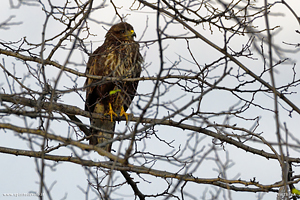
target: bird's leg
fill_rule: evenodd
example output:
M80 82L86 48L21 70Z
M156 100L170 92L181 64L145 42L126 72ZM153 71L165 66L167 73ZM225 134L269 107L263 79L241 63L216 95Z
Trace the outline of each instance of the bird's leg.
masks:
M111 119L111 122L113 122L113 115L118 116L113 110L110 102L109 104L109 112L104 114L106 115L110 115Z
M124 115L126 119L126 122L128 122L128 115L125 111L122 105L121 109L120 116L123 116Z

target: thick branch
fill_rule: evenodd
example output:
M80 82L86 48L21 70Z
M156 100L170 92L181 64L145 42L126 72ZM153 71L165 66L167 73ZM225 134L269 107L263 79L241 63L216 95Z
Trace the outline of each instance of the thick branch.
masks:
M132 121L145 123L150 124L147 126L156 125L166 125L183 129L184 130L190 130L210 136L219 140L233 145L248 152L258 155L262 156L268 159L278 159L278 157L274 154L266 152L262 150L256 149L231 138L209 130L196 126L186 124L177 122L170 119L158 119L144 118L140 121L140 117L133 117L129 119ZM47 111L54 111L69 115L79 115L87 117L99 118L109 120L109 118L102 115L94 113L90 113L81 109L77 107L59 103L51 102L53 103L45 102L41 102L41 108ZM14 95L0 94L0 101L5 101L13 103L31 107L35 109L37 105L37 101L22 97L17 97ZM300 158L292 158L290 157L286 160L292 162L300 163ZM125 118L121 118L120 120L125 120ZM126 136L123 137L126 138Z
M82 73L78 71L72 69L59 64L59 63L49 60L43 60L37 57L33 56L26 56L22 54L8 50L0 49L0 54L4 54L5 55L10 56L21 59L21 60L26 61L35 62L41 64L50 65L55 67L59 69L73 74L77 76L86 77L98 80L113 81L134 81L155 80L175 79L190 80L194 80L205 81L196 74L195 76L177 75L168 75L159 77L145 77L133 78L113 77L100 76L85 74L87 73Z
M180 180L198 183L201 184L209 184L236 191L259 192L265 192L267 191L278 192L278 190L272 188L277 188L282 186L282 183L278 183L269 185L262 185L257 182L253 181L233 180L229 180L221 178L196 178L189 174L183 175L175 173L165 171L157 170L141 166L137 166L129 164L124 167L121 163L107 162L96 162L75 157L67 156L62 156L45 154L44 158L48 160L57 161L55 162L62 161L69 162L79 164L85 166L92 166L101 167L105 168L110 169L114 166L113 170L124 171L129 171L134 172L140 174L149 174L157 177L166 178L174 178ZM38 152L0 147L0 152L9 154L40 158L42 153ZM231 185L233 184L241 184L245 186L254 186L258 188L238 187ZM299 183L300 179L289 182L289 184Z
M210 46L225 55L232 61L245 71L248 74L263 85L272 91L273 91L273 86L268 83L264 80L258 76L248 68L245 66L234 57L227 52L226 50L221 48L212 42L202 35L200 33L190 26L185 22L166 10L166 9L159 8L153 4L143 0L139 0L139 2L153 9L165 14L169 16L173 19L182 24L185 28L189 30L194 34L200 39L202 40ZM300 108L298 107L281 93L278 91L274 89L275 90L275 94L279 97L285 102L295 111L299 114L300 114Z
M93 150L97 152L99 154L103 156L105 156L114 161L116 161L120 163L124 163L125 162L124 159L118 157L106 151L99 147L91 145L84 144L77 141L71 140L70 138L66 138L52 134L46 132L42 130L26 128L20 127L5 123L0 123L0 129L9 129L19 133L28 133L41 136L46 138L49 139L58 141L62 142L66 144L70 144L80 148L84 150Z
M123 170L120 170L120 171L126 180L127 182L132 188L134 192L141 200L145 199L145 195L141 193L137 186L136 182L134 182L130 176L130 175L127 171Z

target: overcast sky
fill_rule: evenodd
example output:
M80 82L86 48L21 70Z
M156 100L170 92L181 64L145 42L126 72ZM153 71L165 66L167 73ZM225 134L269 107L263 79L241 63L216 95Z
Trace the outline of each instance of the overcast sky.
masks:
M1 163L0 178L0 199L11 199L11 197L3 198L2 193L19 193L38 192L39 184L39 178L33 158L0 154ZM11 9L8 1L3 1L0 8L0 23L14 15L12 22L23 22L19 25L11 26L7 29L0 29L0 42L18 41L25 37L28 42L35 43L41 42L41 32L45 19L45 15L40 6L22 6L17 9ZM228 170L227 179L233 179L237 177L247 181L254 178L263 184L269 184L281 179L281 173L278 162L253 155L229 145L225 145L226 151L219 151L222 160L226 160L226 152L229 152L229 157L236 164ZM46 179L48 186L57 181L51 192L53 199L62 199L66 194L68 199L84 199L83 193L78 189L78 185L83 188L87 188L87 177L83 167L68 163L58 163L48 162L54 166L52 171L47 168ZM146 8L139 11L129 10L130 2L126 6L123 0L117 0L115 5L124 5L119 11L122 16L128 14L126 21L133 25L139 41L155 40L157 38L156 31L156 12ZM274 6L274 10L280 12L285 15L272 16L270 20L272 26L278 25L282 29L273 39L278 44L285 48L293 49L282 43L299 43L300 35L295 32L296 29L300 30L299 24L283 5ZM106 31L111 27L107 24L113 24L119 21L115 14L112 6L93 12L90 18L102 23L89 22L90 32L96 35L86 40L87 49L94 50L103 43ZM166 48L164 52L165 66L170 67L174 61L182 60L178 68L188 70L196 70L197 66L190 64L191 58L187 50L186 40L165 40L162 45ZM141 51L144 56L147 67L142 71L142 76L155 76L159 70L158 46L156 44L148 46L141 43ZM190 40L190 46L201 65L213 62L221 55L201 40ZM257 113L262 111L254 108L246 114L254 117L258 115L262 117L257 132L263 132L264 137L276 142L273 115L267 112ZM203 111L219 111L233 104L231 95L221 94L216 91L208 95L203 104ZM189 132L162 126L154 128L159 130L160 136L167 141L176 140L171 144L178 148L186 139ZM9 131L0 130L0 146L22 149L29 149L28 144ZM291 66L299 60L299 53L293 55L286 53L291 58L289 63L280 67L276 74L276 81L278 85L287 83L291 78L291 70ZM162 102L168 102L181 97L175 104L180 107L190 100L192 96L175 87L170 89L161 99ZM0 55L1 63L5 60L5 66L11 70L15 70L19 78L27 74L27 68L15 59ZM289 131L297 135L299 129L298 125L300 118L298 114L293 114L291 119L284 110L280 109L281 116L280 120L287 123ZM140 181L139 186L144 194L163 192L166 186L164 182L156 178L155 182L160 184L153 184ZM195 175L202 178L217 178L214 162L207 162L200 166ZM207 27L198 27L198 31L221 47L223 43L222 33L215 31L212 35ZM62 96L61 102L83 108L84 103L78 94L73 93ZM66 28L51 19L46 29L46 38L52 37ZM50 132L65 136L69 129L65 124L53 121L50 128ZM246 66L255 72L260 70L263 64L261 57L256 54L257 60L250 61L240 59ZM87 62L88 56L77 48L72 54L71 61L80 64ZM59 83L58 89L72 88L75 84L72 80L75 76L68 77L64 74ZM199 197L208 185L188 184L188 191L194 191L193 195ZM187 31L177 24L168 27L166 33L172 35L185 34ZM152 93L152 82L141 81L138 90L140 94ZM257 95L257 102L272 108L273 99L264 95ZM233 192L233 199L253 199L259 194L239 193ZM248 36L231 42L231 46L237 50L248 41ZM51 81L56 80L58 70L47 66L47 78ZM160 149L156 149L157 139L147 140L147 149L159 154ZM58 54L54 55L53 59L63 64L69 51L63 50ZM156 169L171 171L176 169L159 162L155 165ZM3 71L0 71L0 86L9 91ZM292 0L286 0L296 11L300 15L299 3ZM24 120L12 117L10 122L24 127ZM121 199L122 194L128 194L126 190L119 190L115 193L117 199ZM82 72L86 71L83 66L75 66L70 64L66 67L77 69ZM297 105L300 100L300 94L291 96L292 101ZM36 90L38 87L35 82L30 82L30 77L26 83ZM168 115L167 110L163 108L157 117L163 117ZM83 86L85 78L81 77L76 81L79 87ZM203 144L208 146L213 138L204 137ZM263 199L275 199L276 194L268 193ZM97 159L97 155L92 153L84 158ZM120 123L115 130L124 130L124 123ZM258 26L264 27L264 20L260 18ZM298 157L298 153L291 150L290 154L294 157ZM120 174L116 172L115 178L124 179ZM48 46L45 55L50 51L52 46ZM138 109L133 106L133 112L138 113ZM226 85L236 84L227 80ZM117 148L120 143L116 142L113 147ZM22 199L36 199L36 197L27 197ZM247 123L245 128L250 128L251 123ZM64 154L69 151L62 151L55 152ZM150 117L154 114L149 112L146 116ZM82 119L85 123L89 123L87 119ZM296 64L298 75L300 69ZM219 119L220 124L224 119ZM84 92L78 92L84 96ZM80 36L85 35L84 31ZM70 132L74 138L74 133ZM122 199L131 199L131 197Z

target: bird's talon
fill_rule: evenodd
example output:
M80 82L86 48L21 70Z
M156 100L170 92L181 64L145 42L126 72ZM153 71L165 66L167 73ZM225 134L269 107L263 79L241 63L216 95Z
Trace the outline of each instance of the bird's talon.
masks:
M128 115L125 111L122 105L121 109L120 116L123 116L124 115L126 119L126 122L128 122Z
M110 115L111 121L112 123L113 121L113 116L114 114L117 118L118 115L114 112L112 108L111 103L109 103L109 112L104 114L106 115Z

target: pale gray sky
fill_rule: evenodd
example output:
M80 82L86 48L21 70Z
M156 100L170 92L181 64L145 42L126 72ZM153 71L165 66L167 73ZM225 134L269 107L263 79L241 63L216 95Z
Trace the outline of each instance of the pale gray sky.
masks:
M39 179L33 158L0 154L1 163L0 178L0 199L12 199L1 195L7 193L19 194L33 191L38 193ZM248 181L254 177L262 184L269 184L280 179L281 173L278 162L271 160L267 160L261 157L250 154L227 144L225 146L226 152L219 151L221 159L225 160L227 151L235 165L228 170L227 179L233 179L237 176ZM8 1L3 1L0 10L0 22L13 15L15 16L12 22L22 22L21 25L11 26L8 30L0 29L0 41L17 41L25 37L31 43L41 43L41 31L45 19L45 15L40 6L22 6L17 9L11 9ZM61 199L66 195L66 199L84 199L83 193L78 189L78 185L85 189L87 185L87 177L83 167L69 163L60 163L46 162L54 166L52 171L47 168L45 179L49 186L56 181L51 192L53 199ZM119 11L121 15L129 14L125 20L134 26L138 41L156 40L156 13L149 9L145 8L140 11L132 11L128 9L131 4L121 0L116 0L115 3L124 7ZM283 29L274 38L275 42L283 47L291 48L281 42L294 43L299 43L300 35L294 32L300 29L296 20L284 6L276 5L274 9L286 15L274 16L270 17L271 25L278 25ZM109 26L104 23L117 23L112 5L92 13L91 18L102 23L89 22L91 33L97 35L86 40L86 45L93 43L92 49L94 50L103 43L104 36ZM170 40L163 40L164 50L165 67L170 67L175 60L183 59L178 68L197 71L197 66L189 64L192 59L188 53L185 40ZM221 111L237 102L231 95L214 91L207 95L203 102L202 107L203 111ZM210 63L222 55L202 41L196 40L190 40L190 46L201 66ZM259 109L254 108L247 112L248 116L261 116L260 125L257 132L263 132L264 137L276 142L273 115L267 112L263 112ZM147 47L141 44L146 63L151 65L141 73L145 77L149 73L152 77L159 72L158 46L154 44ZM176 140L171 144L176 147L183 146L190 132L162 126L156 126L160 136L167 141ZM20 139L12 132L0 130L1 139L0 146L22 149L29 149L26 142ZM140 181L139 187L144 194L162 193L166 186L165 182L159 178L151 178L147 176L141 176L156 184ZM191 100L192 94L186 94L177 87L172 87L159 101L168 102L185 95L174 104L179 108ZM217 175L215 163L209 161L202 164L194 175L205 178L215 178ZM298 125L300 118L298 114L293 114L291 119L284 110L280 109L281 116L280 120L287 123L290 132L297 135L299 129ZM21 77L28 72L23 64L15 59L0 55L1 64L4 58L7 69L13 71L14 62L17 76ZM294 62L281 66L276 73L276 84L281 85L291 79L290 69ZM221 47L223 43L222 33L215 30L213 34L206 28L200 25L196 28L202 34ZM66 94L61 100L64 103L83 108L84 103L77 93ZM50 132L60 135L66 136L69 130L65 123L53 121L50 127ZM255 54L257 60L249 61L241 58L242 62L250 69L255 72L259 72L263 65L262 58ZM65 29L55 21L50 20L46 30L46 37L52 37ZM187 185L187 191L192 191L193 195L199 197L209 185L190 184ZM71 61L77 63L87 62L88 56L77 49L72 54ZM152 82L143 81L139 83L138 93L143 94L152 93ZM256 101L272 109L273 100L264 94L256 96ZM72 88L74 83L64 74L59 83L58 89ZM146 141L147 150L158 153L162 150L157 148L157 139L153 138ZM187 32L178 24L168 27L166 33L176 35ZM232 192L233 199L255 199L257 194L242 193ZM172 172L179 169L175 166L160 162L154 165L155 169L167 170ZM46 69L48 78L51 82L57 78L58 70L48 65ZM237 51L247 41L248 37L232 40L231 45ZM132 199L132 196L122 198L123 194L128 195L129 185L117 191L114 197L118 199ZM52 58L60 63L64 63L69 50L61 51ZM0 86L9 91L4 74L0 71ZM299 3L291 0L286 0L300 16ZM237 121L238 125L249 129L254 122L245 123L241 121ZM12 123L23 126L24 120L11 117ZM205 137L201 144L206 145L206 150L213 138ZM300 94L292 95L291 99L296 105L300 100ZM264 199L275 199L276 193L266 193ZM163 117L168 115L167 109L161 109L158 117ZM26 83L32 88L37 88L36 82L30 82L30 76ZM78 88L83 85L85 78L81 77L77 80ZM229 79L223 82L224 86L237 84ZM100 159L98 155L92 153L84 158ZM122 182L123 178L119 172L112 176ZM55 152L66 155L71 154L71 151L62 150ZM124 123L120 123L115 130L124 130ZM299 52L291 57L299 62ZM85 72L85 67L75 67L78 71ZM290 150L291 156L298 157L298 153ZM259 26L264 27L264 19L261 17ZM49 46L45 52L46 56L53 46ZM120 143L116 142L113 146L116 150ZM215 119L217 123L221 123L224 119ZM27 197L19 199L36 199L36 197ZM253 146L263 148L258 143ZM74 64L66 67L75 68ZM138 109L133 107L134 112L138 112ZM287 57L292 56L287 51ZM299 75L299 65L296 68ZM87 124L89 119L83 119ZM154 116L149 112L148 117ZM124 143L121 148L127 147ZM236 71L236 66L231 63ZM296 173L300 170L295 168ZM80 92L83 96L85 92Z

